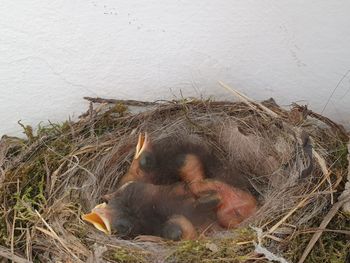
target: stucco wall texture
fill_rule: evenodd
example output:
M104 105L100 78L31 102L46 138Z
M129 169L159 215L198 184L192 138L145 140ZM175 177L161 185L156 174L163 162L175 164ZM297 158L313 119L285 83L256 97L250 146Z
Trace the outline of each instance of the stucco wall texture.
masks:
M308 0L263 0L259 1L243 0L177 0L131 0L127 1L115 0L52 0L48 1L34 0L1 0L0 7L0 134L19 135L21 130L16 121L34 125L46 120L62 121L70 116L75 117L87 108L87 102L82 101L82 96L96 96L112 98L148 100L177 98L181 96L214 96L219 99L232 99L232 95L218 85L219 79L257 100L273 97L283 106L295 101L308 105L312 109L323 113L350 127L350 1Z

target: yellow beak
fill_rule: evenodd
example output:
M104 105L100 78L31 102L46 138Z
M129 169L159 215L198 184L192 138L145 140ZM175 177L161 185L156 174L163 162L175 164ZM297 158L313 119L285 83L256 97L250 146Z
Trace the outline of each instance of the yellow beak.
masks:
M139 134L138 141L136 148L136 150L135 154L134 159L138 159L141 154L150 144L150 140L146 131L144 135L141 133Z
M111 213L109 209L108 208L106 203L103 203L96 206L96 207L92 209L91 213L83 215L82 219L92 224L99 230L109 235L111 234Z

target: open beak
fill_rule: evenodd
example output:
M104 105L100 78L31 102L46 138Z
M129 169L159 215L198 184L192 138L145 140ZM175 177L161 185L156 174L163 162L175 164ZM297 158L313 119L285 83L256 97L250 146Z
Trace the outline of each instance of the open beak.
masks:
M140 133L139 135L135 153L134 158L130 166L129 170L121 179L119 183L119 186L121 186L128 182L133 181L139 181L144 179L144 174L140 169L140 162L139 164L141 154L145 151L151 151L151 141L146 131L144 134Z
M136 151L135 154L134 159L138 159L144 150L149 149L151 144L147 132L143 133L145 134L140 133L138 138L138 142L136 147Z
M108 235L111 234L111 212L108 208L106 203L103 203L96 206L96 207L92 209L91 213L83 215L82 219L92 224L99 230L103 232Z

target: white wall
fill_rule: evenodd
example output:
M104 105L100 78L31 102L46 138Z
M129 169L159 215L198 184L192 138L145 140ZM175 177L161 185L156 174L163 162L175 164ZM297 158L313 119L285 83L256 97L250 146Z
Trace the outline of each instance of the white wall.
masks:
M94 96L150 100L180 96L180 89L184 95L199 96L213 95L230 100L231 96L216 83L221 80L239 89L255 99L263 99L273 96L281 105L301 100L317 111L321 111L337 84L350 69L350 0L331 1L327 0L291 0L287 1L275 0L187 0L142 0L96 0L92 1L84 0L0 0L0 133L18 134L17 120L21 119L24 123L33 124L49 119L53 121L64 120L71 114L78 115L88 104L82 100L82 96ZM343 79L326 108L325 113L345 124L350 126L350 74Z

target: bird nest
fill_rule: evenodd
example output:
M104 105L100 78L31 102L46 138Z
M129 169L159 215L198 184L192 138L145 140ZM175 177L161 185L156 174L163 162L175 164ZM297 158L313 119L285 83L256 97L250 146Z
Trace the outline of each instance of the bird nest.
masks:
M188 99L174 101L142 102L87 98L90 102L90 109L75 122L71 121L39 127L35 133L31 127L22 125L27 139L3 136L0 143L0 256L16 262L224 262L304 262L343 262L350 247L346 237L350 232L350 217L340 209L349 196L343 194L348 171L347 150L348 136L342 127L303 106L293 105L290 110L282 109L271 99L262 103L253 102L248 98L236 92L242 101L236 102ZM82 221L81 216L101 201L101 196L115 190L119 180L127 171L133 156L138 134L146 130L155 140L171 136L185 136L189 134L199 136L223 159L229 162L247 178L259 202L259 209L255 215L235 229L208 235L203 232L198 240L174 242L152 237L127 240L105 235Z

